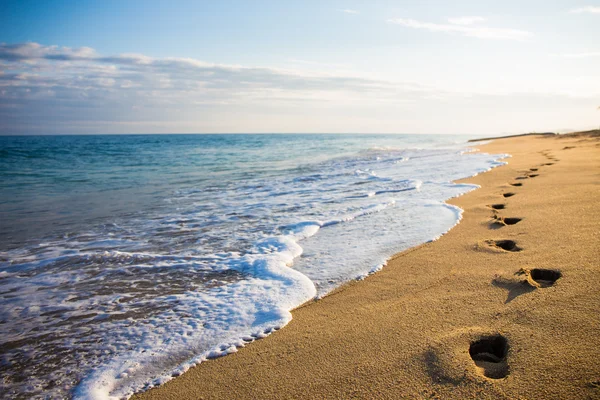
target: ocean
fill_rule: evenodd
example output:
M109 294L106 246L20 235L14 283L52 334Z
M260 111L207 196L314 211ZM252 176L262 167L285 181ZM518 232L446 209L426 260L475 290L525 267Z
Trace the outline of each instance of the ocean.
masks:
M82 136L0 136L0 353L0 396L7 398L121 398L162 383L205 360L230 353L285 326L292 318L290 311L305 302L322 297L343 283L376 273L393 254L439 237L461 220L461 210L444 201L477 188L473 185L452 183L502 164L502 156L470 152L464 136L438 135L104 135Z

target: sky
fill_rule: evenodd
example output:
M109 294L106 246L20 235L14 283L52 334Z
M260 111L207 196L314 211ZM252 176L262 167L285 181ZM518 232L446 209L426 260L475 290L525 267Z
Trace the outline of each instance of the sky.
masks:
M600 126L600 3L596 1L537 0L393 1L322 0L274 1L166 1L146 0L58 1L0 0L0 134L174 133L441 133L485 135L593 129Z

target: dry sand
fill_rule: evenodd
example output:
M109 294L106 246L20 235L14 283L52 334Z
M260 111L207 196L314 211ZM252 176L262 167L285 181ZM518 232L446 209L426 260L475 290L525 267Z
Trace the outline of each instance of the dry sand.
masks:
M483 187L450 202L464 209L463 221L443 238L396 255L380 273L347 285L322 300L307 304L293 312L294 320L282 330L231 355L203 363L165 385L135 397L141 399L271 399L374 398L577 399L600 398L600 224L598 214L600 203L600 136L531 136L497 140L480 148L487 152L512 154L507 165L467 180ZM552 285L552 273L531 271L536 268L561 271L562 276ZM471 345L483 337L484 342Z

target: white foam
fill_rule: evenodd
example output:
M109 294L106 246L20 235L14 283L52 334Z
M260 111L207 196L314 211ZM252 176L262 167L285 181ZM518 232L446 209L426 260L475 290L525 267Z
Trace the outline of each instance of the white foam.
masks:
M138 327L126 331L118 340L135 349L122 352L107 363L97 368L80 383L75 393L75 398L90 399L116 399L131 395L136 388L147 388L161 384L184 372L192 366L208 359L232 353L244 345L244 337L261 338L284 326L292 319L291 310L316 296L315 286L305 275L288 267L303 251L291 235L268 238L257 243L254 253L231 260L229 267L247 274L248 278L215 290L200 292L191 292L183 295L165 296L164 301L177 304L178 312L195 316L191 321L171 321L167 330L161 326L160 320L174 318L173 312L169 310L149 322L156 327L149 331ZM165 370L168 358L175 354L195 354L195 348L199 354ZM304 237L315 232L311 227L318 226L313 223L306 223L299 236ZM202 327L197 325L197 321L202 321Z

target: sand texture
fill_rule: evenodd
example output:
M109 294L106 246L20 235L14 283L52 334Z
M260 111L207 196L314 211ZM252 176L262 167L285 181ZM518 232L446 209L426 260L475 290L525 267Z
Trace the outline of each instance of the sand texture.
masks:
M294 320L285 328L226 357L205 362L164 385L140 395L135 399L314 399L333 398L398 399L600 399L600 153L600 137L587 135L529 136L497 140L478 148L487 152L512 154L507 165L463 181L482 185L480 189L451 201L465 210L462 222L439 240L395 255L383 270L360 282L352 282L321 300L304 305L293 312Z

